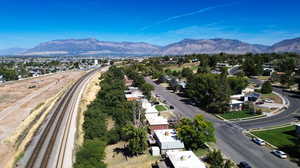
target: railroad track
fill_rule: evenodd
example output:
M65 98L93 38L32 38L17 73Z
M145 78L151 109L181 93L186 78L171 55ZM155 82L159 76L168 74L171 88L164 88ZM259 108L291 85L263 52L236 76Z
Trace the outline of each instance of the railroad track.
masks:
M87 73L83 76L66 92L64 96L60 98L58 105L54 107L53 113L45 127L42 131L41 135L34 148L31 155L26 163L25 168L48 168L49 164L49 161L56 143L58 135L62 125L64 118L67 117L66 122L66 127L62 128L63 130L62 141L59 148L58 158L55 163L52 163L55 168L64 168L63 164L67 145L67 141L71 125L71 121L75 111L74 107L77 101L72 101L73 95L76 94L77 89L93 74L99 69L97 69ZM68 114L68 108L72 108ZM71 102L73 104L70 106Z

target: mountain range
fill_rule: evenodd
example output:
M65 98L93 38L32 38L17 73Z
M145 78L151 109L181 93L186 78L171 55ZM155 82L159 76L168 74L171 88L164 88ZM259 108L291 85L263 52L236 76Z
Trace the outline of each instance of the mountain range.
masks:
M27 55L47 56L51 55L60 56L58 55L67 56L74 56L78 55L85 56L144 56L167 55L180 55L198 53L214 54L222 52L234 54L255 53L278 52L293 52L300 53L300 38L290 39L281 41L270 46L255 44L251 44L237 40L231 39L223 39L219 38L211 39L185 39L181 41L164 46L160 46L142 42L118 42L102 41L92 38L86 39L77 39L55 40L42 43L33 48L25 50L21 49L17 52L14 50L10 50L14 52L10 55ZM0 54L4 55L2 51L0 49ZM9 55L7 51L5 54Z

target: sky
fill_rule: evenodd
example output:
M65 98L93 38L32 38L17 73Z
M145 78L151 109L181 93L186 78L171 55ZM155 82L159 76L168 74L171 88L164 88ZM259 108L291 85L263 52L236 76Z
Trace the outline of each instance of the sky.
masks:
M29 48L33 47L42 42L59 39L79 38L95 38L102 41L121 41L146 42L159 45L164 45L184 39L189 38L198 39L221 38L236 39L251 43L260 44L271 45L281 40L291 38L300 37L300 0L203 0L0 0L0 49L15 47Z

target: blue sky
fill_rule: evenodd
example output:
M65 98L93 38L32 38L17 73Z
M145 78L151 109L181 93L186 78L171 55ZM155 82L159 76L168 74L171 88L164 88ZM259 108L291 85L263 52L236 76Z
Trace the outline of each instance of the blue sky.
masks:
M299 10L300 4L300 0L238 0L236 1L230 0L124 0L23 0L0 0L0 49L12 47L22 47L29 48L34 46L41 42L58 39L75 38L87 38L91 37L106 41L142 41L162 45L188 38L206 39L207 38L225 38L238 39L246 42L270 45L283 39L300 37L300 14Z

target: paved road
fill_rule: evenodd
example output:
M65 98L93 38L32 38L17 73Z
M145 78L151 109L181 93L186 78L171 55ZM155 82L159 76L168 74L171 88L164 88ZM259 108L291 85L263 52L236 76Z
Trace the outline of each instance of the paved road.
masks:
M296 121L299 119L300 113L300 108L299 103L300 105L300 100L298 96L300 96L294 93L291 93L283 91L283 89L279 88L273 87L273 90L280 94L284 96L284 98L288 99L289 103L290 103L289 108L281 113L278 114L270 117L253 120L249 121L245 121L239 122L237 124L242 127L246 129L261 128L263 128L273 126L280 125Z
M234 75L240 72L241 72L240 67L240 65L236 65L234 66L228 70L228 75Z
M146 79L147 82L153 84L155 87L155 93L161 96L162 99L166 100L169 105L173 105L175 108L175 112L181 116L191 118L198 114L201 114L205 116L205 118L214 123L216 129L217 145L226 155L238 163L241 161L246 161L256 168L290 168L297 167L295 164L287 160L283 160L276 157L270 153L270 150L264 147L261 147L251 142L249 138L245 136L242 132L245 129L236 124L219 120L212 115L209 114L187 103L187 99L181 97L173 93L171 93L163 87L157 85L152 81L150 79Z

